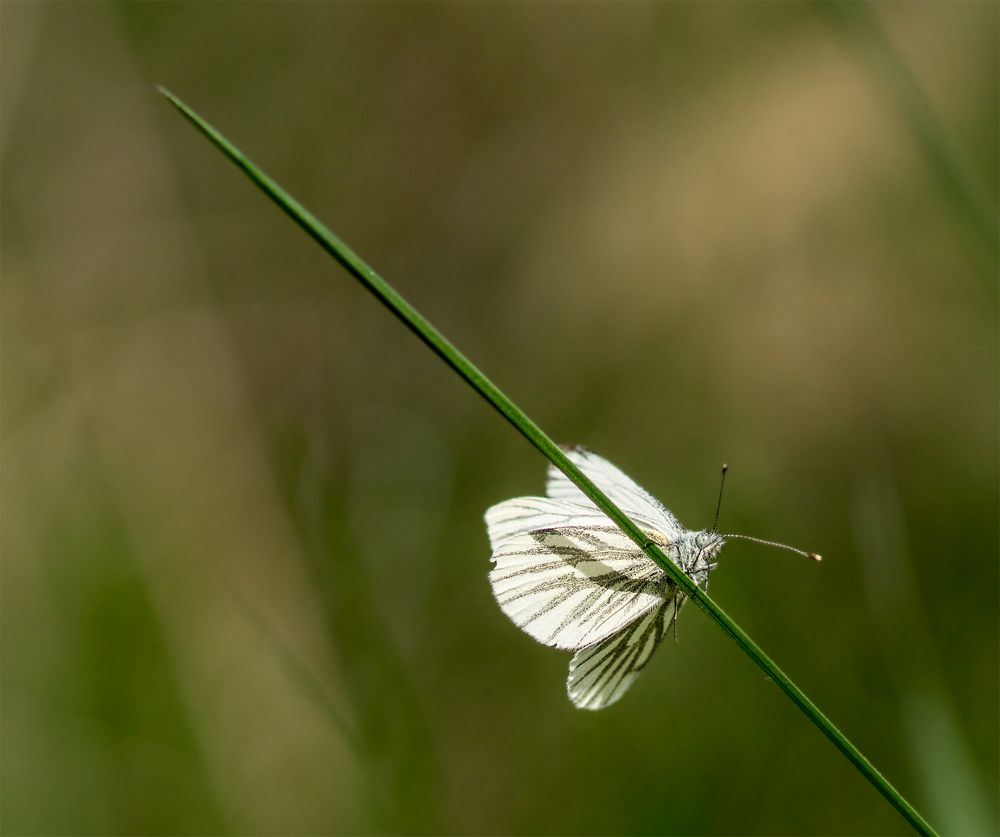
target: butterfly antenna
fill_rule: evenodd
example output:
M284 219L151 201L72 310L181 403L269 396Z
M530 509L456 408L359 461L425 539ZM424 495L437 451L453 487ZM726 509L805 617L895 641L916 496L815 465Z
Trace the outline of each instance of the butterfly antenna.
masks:
M805 551L788 545L772 541L744 535L736 534L727 534L722 536L726 539L742 539L760 544L767 545L795 553L818 562L822 560L822 556L817 553Z
M717 525L721 509L721 505L725 480L726 475L728 468L728 464L723 464L722 467L720 488L715 516L713 523L712 532L717 532Z

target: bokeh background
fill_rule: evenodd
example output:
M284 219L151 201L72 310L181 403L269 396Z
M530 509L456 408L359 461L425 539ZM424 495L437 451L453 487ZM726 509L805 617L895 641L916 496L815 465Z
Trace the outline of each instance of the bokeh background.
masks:
M563 693L568 655L536 645L505 619L490 597L483 510L499 499L542 491L545 461L249 184L154 93L163 83L202 112L373 264L559 441L585 443L628 471L695 529L712 523L720 462L731 464L722 527L824 552L822 566L741 542L727 546L711 592L925 814L949 834L998 832L998 330L997 326L998 4L895 3L871 7L792 3L630 4L2 3L2 831L12 834L263 834L499 833L906 834L906 824L706 617L692 607L625 700L601 714L574 711Z

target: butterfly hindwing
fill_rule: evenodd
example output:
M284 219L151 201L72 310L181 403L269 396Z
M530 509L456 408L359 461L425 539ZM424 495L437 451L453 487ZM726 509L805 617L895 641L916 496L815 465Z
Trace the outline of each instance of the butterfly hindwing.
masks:
M616 526L602 525L534 530L500 538L494 553L490 580L495 597L504 613L536 640L549 646L574 650L590 646L623 629L663 603L665 595L673 586L662 569L653 562Z
M576 652L570 663L567 690L570 699L577 708L595 710L604 708L614 703L626 692L650 658L676 617L682 598L678 596L667 601L661 600L660 606L652 609L626 628Z

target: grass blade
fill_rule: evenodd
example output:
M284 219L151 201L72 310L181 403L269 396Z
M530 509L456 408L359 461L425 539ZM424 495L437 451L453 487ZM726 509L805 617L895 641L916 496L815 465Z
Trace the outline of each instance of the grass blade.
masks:
M997 281L999 221L996 207L974 173L973 167L965 154L945 129L916 78L892 43L874 7L864 0L827 0L824 6L844 28L849 39L866 63L876 83L880 85L914 139L932 176L966 232L982 275L995 290Z
M325 716L338 731L350 752L362 786L362 792L372 810L387 819L393 830L403 828L404 822L393 795L377 778L377 771L370 763L370 756L360 735L331 698L324 686L281 637L264 615L246 600L240 597L236 600L247 618L260 633L277 661L300 690Z
M936 833L922 816L818 708L729 616L652 542L646 538L641 529L583 474L553 441L491 381L364 261L247 158L223 136L174 95L161 86L160 91L176 109L240 169L311 237L381 302L575 484L674 580L764 672L919 833L931 835Z

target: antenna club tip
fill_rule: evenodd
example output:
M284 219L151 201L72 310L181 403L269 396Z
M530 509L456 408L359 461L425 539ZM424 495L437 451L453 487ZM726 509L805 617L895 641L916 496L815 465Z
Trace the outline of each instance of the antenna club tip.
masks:
M808 557L817 562L821 562L823 559L821 555L817 553L807 553Z
M727 463L723 463L722 466L722 471L725 472L728 470L728 465Z

